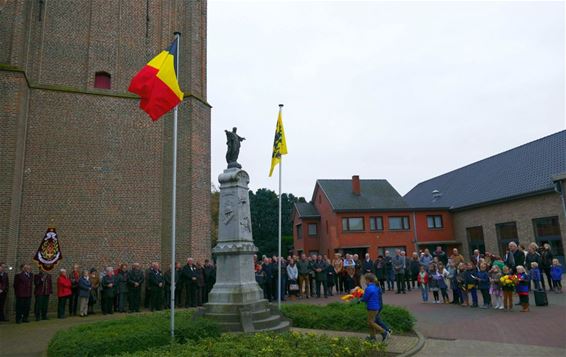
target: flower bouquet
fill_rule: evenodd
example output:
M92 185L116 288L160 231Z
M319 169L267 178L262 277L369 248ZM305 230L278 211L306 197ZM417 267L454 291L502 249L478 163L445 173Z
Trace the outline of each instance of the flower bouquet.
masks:
M341 300L346 301L351 301L355 303L357 303L364 293L364 290L357 286L358 287L356 287L350 291L350 294L345 295L341 297Z
M516 276L518 275L505 275L500 278L500 282L503 288L513 288L519 284L519 278Z

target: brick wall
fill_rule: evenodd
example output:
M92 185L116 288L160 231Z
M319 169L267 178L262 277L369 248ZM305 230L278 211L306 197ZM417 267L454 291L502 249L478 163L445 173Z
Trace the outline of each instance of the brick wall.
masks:
M462 254L466 257L471 256L469 249L466 232L466 227L483 226L483 231L486 251L496 254L500 254L497 241L496 224L515 221L516 223L519 242L526 246L531 242L535 241L532 219L553 216L558 216L559 218L562 241L563 246L566 247L566 221L559 194L555 194L551 193L494 205L454 213L454 223L456 240L462 242Z
M139 101L126 91L132 77L146 62L171 43L174 31L181 31L180 84L187 97L179 109L179 140L177 214L177 259L183 260L189 255L202 259L210 257L210 106L206 102L206 1L192 0L165 1L111 0L75 0L45 1L42 9L37 1L16 0L9 3L0 14L0 46L7 51L0 51L0 103L3 134L0 138L0 259L14 266L22 262L29 262L51 220L59 232L64 260L60 266L69 267L76 261L86 268L138 261L145 267L149 261L156 260L167 266L170 258L171 186L171 147L172 113L153 123L138 107ZM94 89L94 74L99 71L109 72L112 78L112 88L108 90Z

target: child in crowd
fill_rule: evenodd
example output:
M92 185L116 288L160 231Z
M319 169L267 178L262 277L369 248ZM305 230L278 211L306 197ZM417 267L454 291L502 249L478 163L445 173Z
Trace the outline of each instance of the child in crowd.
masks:
M469 300L468 293L470 293L472 298L472 303L471 307L474 308L478 307L477 286L476 288L477 280L477 271L472 263L466 263L466 269L467 269L464 273L464 279L465 289L464 293L465 297L465 302L464 306L469 306Z
M429 276L427 272L425 270L424 266L421 265L419 269L419 273L417 277L417 281L420 287L423 301L425 304L428 300L428 290Z
M561 264L560 264L558 258L557 260L556 258L552 260L552 265L550 270L550 274L552 281L552 287L556 293L562 293L562 287L561 282L563 271Z
M442 277L442 280L440 285L440 289L443 300L445 304L449 303L449 297L447 291L450 281L449 274L442 263L439 263L438 267L439 271L439 273Z
M511 311L513 307L513 300L512 302L514 287L510 286L505 286L505 285L502 287L504 304L505 311ZM502 276L508 276L512 275L511 271L508 266L504 266L503 268L503 272Z
M502 275L499 266L493 265L492 269L491 269L489 274L490 286L490 294L492 297L492 301L495 301L494 309L504 309L503 305L502 296L503 295L501 286L500 279Z
M429 287L433 294L434 299L433 303L438 304L439 300L440 280L443 280L442 276L439 274L436 268L436 266L434 263L429 265Z
M530 281L528 276L524 267L519 264L516 268L517 272L517 276L519 280L516 290L519 297L522 308L521 312L529 312L529 289Z
M481 308L491 308L491 300L489 292L490 284L489 275L487 271L487 264L483 261L480 265L480 270L476 274L479 289L482 295L483 304Z
M529 273L530 275L531 280L533 281L535 291L536 290L540 290L541 288L541 273L537 262L531 262L531 269Z

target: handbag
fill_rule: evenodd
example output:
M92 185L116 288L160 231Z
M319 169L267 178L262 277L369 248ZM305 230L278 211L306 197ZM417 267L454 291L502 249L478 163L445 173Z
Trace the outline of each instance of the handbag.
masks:
M298 291L299 289L299 285L298 285L296 280L292 280L289 285L289 290L292 291Z

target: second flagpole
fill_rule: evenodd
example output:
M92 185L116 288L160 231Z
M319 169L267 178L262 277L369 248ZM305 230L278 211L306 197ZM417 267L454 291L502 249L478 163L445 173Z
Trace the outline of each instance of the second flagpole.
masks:
M278 291L278 309L281 310L281 296L283 293L283 287L281 286L282 278L281 266L282 258L282 226L281 228L282 220L282 186L282 155L280 155L279 170L279 192L278 215ZM279 117L281 117L282 112L283 104L279 104Z

